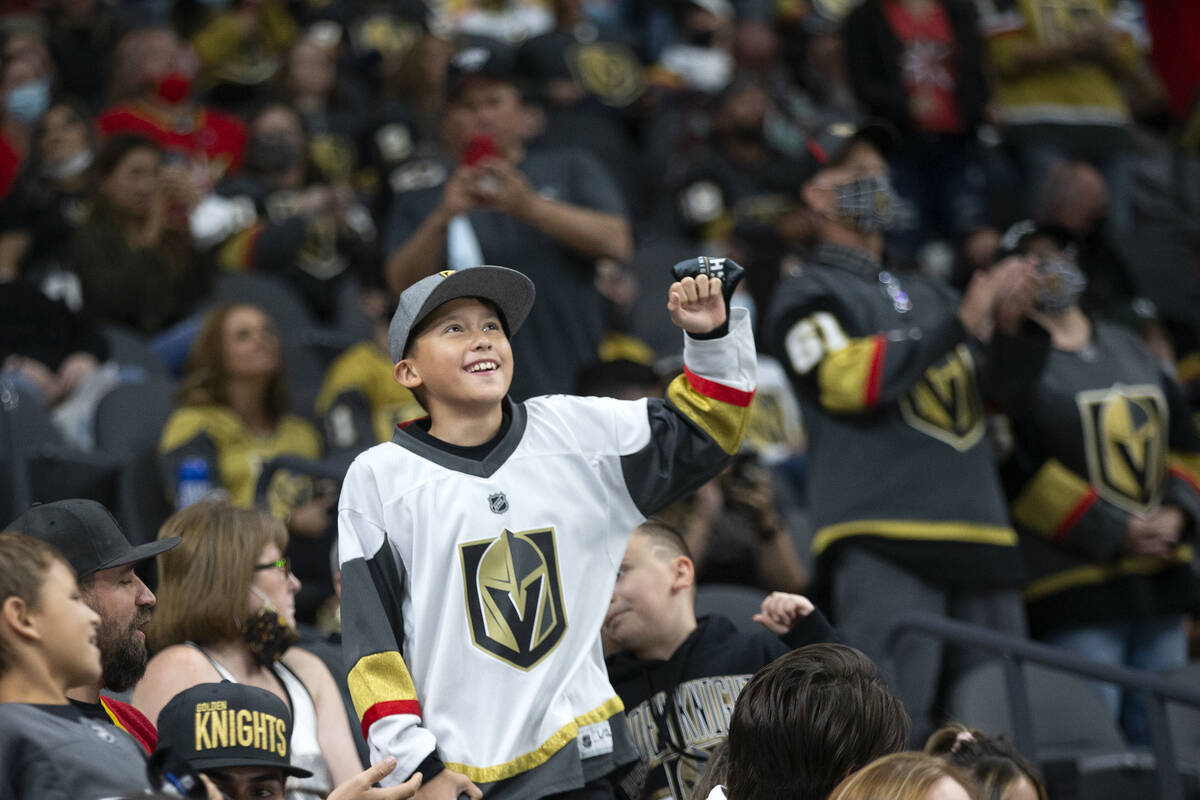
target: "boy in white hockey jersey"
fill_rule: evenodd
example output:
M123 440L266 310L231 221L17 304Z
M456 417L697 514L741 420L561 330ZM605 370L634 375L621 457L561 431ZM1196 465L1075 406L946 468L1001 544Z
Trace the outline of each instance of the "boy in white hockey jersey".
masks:
M389 780L400 782L419 770L425 779L417 798L515 800L612 797L603 775L636 757L618 699L607 679L599 633L629 534L647 516L716 476L740 444L755 386L755 351L745 310L729 311L718 275L725 274L721 261L699 258L694 273L669 287L668 312L685 335L685 373L672 383L666 400L632 401L552 395L514 404L507 396L513 365L508 337L519 329L533 303L534 286L522 273L490 265L425 277L403 293L388 336L396 380L413 391L430 416L398 427L392 440L361 453L345 476L339 508L343 643L350 691L374 760L393 755L399 763Z

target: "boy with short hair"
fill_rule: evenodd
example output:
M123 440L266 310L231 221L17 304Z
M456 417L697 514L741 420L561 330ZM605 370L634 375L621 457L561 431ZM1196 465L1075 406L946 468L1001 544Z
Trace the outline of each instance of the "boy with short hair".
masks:
M717 474L740 444L755 386L755 356L748 316L740 308L729 314L720 279L728 267L720 260L694 260L694 275L672 284L667 307L674 323L685 330L685 374L672 383L666 400L628 401L551 395L516 404L507 397L513 367L508 335L516 333L533 303L533 285L523 274L500 267L478 267L429 276L405 290L390 328L396 380L413 391L431 416L397 429L392 440L360 454L346 475L339 510L343 634L349 685L374 760L392 754L399 761L391 782L420 771L426 777L419 798L475 798L612 797L603 776L637 757L605 671L599 633L628 533L649 515Z
M756 671L793 648L833 639L835 634L823 614L801 595L773 592L762 601L761 612L753 617L767 630L743 633L725 616L713 615L697 619L695 612L695 568L682 535L661 520L650 520L636 529L627 546L603 630L609 675L625 706L631 733L641 759L618 782L619 789L630 800L671 797L680 800L690 796L714 747L727 736L733 701Z
M760 798L788 797L797 800L825 800L841 780L878 758L904 749L909 737L911 723L901 701L889 691L877 666L859 650L840 644L826 643L804 646L786 654L760 670L740 693L731 715L726 783L713 789L706 800L756 800Z

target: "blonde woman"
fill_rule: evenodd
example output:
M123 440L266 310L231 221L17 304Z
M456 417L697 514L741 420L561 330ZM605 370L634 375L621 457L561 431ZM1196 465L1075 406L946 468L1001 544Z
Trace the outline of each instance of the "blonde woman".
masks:
M175 694L196 684L227 680L264 689L284 700L293 716L292 764L313 772L313 777L289 783L288 800L324 799L334 786L352 779L362 771L339 692L331 674L318 657L296 647L294 597L300 586L284 556L289 536L282 522L258 511L236 508L222 500L204 500L176 513L163 525L158 538L181 537L180 545L158 557L159 582L157 611L150 628L150 643L156 652L134 694L132 703L152 721Z
M982 796L973 782L965 773L941 760L920 752L899 752L877 759L845 779L835 788L828 800L981 800Z

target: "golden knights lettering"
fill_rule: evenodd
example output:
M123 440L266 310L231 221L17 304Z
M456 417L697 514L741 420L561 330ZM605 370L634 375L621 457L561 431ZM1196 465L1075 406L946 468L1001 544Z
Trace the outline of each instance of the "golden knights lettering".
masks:
M288 756L287 728L285 720L265 712L228 708L225 701L197 703L195 710L195 751L200 752L217 748L236 747L251 748L276 754L283 758Z
M910 426L961 451L968 450L980 440L986 428L982 404L977 388L973 358L967 345L960 345L944 359L932 365L899 402L902 416Z
M646 763L651 771L663 765L671 792L660 797L688 797L704 770L708 754L716 744L728 735L729 722L736 699L752 676L747 674L703 677L684 682L674 689L674 713L667 711L666 693L662 691L626 712L631 737L642 762ZM660 722L669 726L669 730L660 732Z
M1075 398L1081 415L1090 483L1102 498L1130 512L1141 512L1160 503L1166 469L1168 417L1167 404L1160 387L1153 385L1125 386L1117 385L1106 389L1081 392Z
M559 644L567 628L553 528L513 533L506 529L497 538L481 540L460 545L467 608L473 642L476 647L505 662L524 670L533 668Z

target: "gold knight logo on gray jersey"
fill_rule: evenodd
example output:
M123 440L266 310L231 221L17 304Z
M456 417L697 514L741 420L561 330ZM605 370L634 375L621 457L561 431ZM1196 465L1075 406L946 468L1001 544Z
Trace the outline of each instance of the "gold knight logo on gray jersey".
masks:
M960 451L967 451L981 439L986 428L983 408L976 383L974 363L969 347L960 345L946 357L931 366L906 394L900 398L899 406L904 420L916 430L940 440Z
M496 538L464 543L459 546L469 622L474 645L488 654L523 670L531 669L557 647L567 628L553 529L513 532L506 529Z
M1130 512L1142 512L1160 503L1166 471L1168 417L1166 400L1160 387L1153 385L1123 386L1119 384L1105 389L1081 392L1075 397L1082 419L1089 480L1100 497Z

